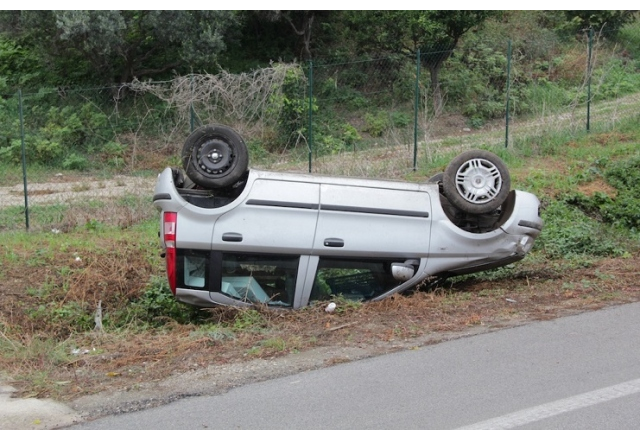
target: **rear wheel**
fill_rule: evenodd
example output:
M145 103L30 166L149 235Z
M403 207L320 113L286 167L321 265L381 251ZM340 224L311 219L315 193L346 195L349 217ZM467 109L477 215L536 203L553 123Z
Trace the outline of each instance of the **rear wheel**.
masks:
M510 191L510 176L507 168L503 161L496 155L490 152L482 150L472 150L463 153L454 158L445 170L443 178L443 190L444 194L453 206L469 214L485 214L494 211L504 203Z
M248 153L247 148L241 136L231 128L223 125L208 125L197 128L186 140L182 151L182 163L187 176L196 184L207 189L217 189L231 186L238 182L248 168Z

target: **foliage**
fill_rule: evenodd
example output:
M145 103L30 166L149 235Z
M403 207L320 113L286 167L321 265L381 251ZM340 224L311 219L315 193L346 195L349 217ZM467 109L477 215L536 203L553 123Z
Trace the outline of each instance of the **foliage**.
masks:
M618 41L622 42L626 42L623 55L625 55L628 60L635 60L636 69L640 69L640 21L637 20L623 27L620 31Z
M295 144L298 136L303 135L307 132L307 124L310 104L305 92L306 80L302 69L288 69L280 90L274 90L274 92L270 97L272 106L271 111L277 112L277 134L278 144L270 147L270 149L284 145L289 145L292 140ZM318 110L315 101L311 105L314 110Z
M521 114L529 113L536 110L542 114L559 110L570 104L573 98L568 90L555 83L542 79L530 82L525 86L516 92L515 107L514 112Z
M375 114L368 113L364 115L365 123L364 131L374 137L381 137L388 128L389 126L389 121L387 115L383 112L379 112Z
M598 164L603 165L605 169L603 174L607 181L617 190L617 194L613 197L601 192L597 192L589 197L582 194L574 194L566 197L566 202L581 209L582 211L616 227L627 229L635 232L640 231L640 200L637 196L637 189L640 184L640 155L636 155L625 160L611 163Z
M104 130L104 118L102 114L94 112L94 108L89 103L79 107L69 105L62 107L36 105L30 107L28 122L37 124L25 137L27 159L34 162L54 164L58 164L64 160L63 166L67 169L82 169L87 167L86 159L81 158L80 153L91 151L93 145L100 140L93 134ZM8 146L0 147L0 160L17 163L21 160L21 139L13 133ZM72 157L68 156L73 153Z
M43 80L45 76L44 67L40 65L41 61L34 50L30 49L19 44L17 41L7 38L0 34L0 78L4 84L0 83L0 92L4 93L6 87L9 86L13 88L31 85Z
M140 297L131 304L129 312L120 315L119 319L132 320L137 320L158 327L165 325L167 321L173 321L183 324L191 322L199 322L205 320L209 315L201 310L176 301L172 292L170 291L166 277L153 276L150 280Z
M560 201L551 201L544 211L542 217L545 222L544 229L536 244L537 248L542 248L549 257L554 259L569 258L579 256L622 256L626 250L623 244L618 242L615 232L587 215L581 210Z
M86 309L86 305L73 301L60 304L56 300L41 304L28 312L30 318L35 322L39 321L46 322L49 328L58 328L61 336L63 334L88 331L92 329L94 324L91 311Z
M594 91L594 96L599 100L615 98L621 96L640 91L640 74L635 67L630 65L623 60L618 58L613 58L607 64L600 67L594 71L594 76L598 81Z
M181 71L186 74L193 68L214 68L217 54L225 49L225 38L230 37L237 24L237 15L231 11L137 11L133 10L107 11L68 11L24 11L6 12L0 16L0 29L20 43L37 51L52 68L57 85L68 82L67 77L74 82L96 82L107 84L129 82L135 77L140 79L173 71Z
M348 123L343 123L340 128L341 138L344 142L347 147L351 147L355 146L358 141L362 140L362 138L355 127Z
M609 37L614 38L617 36L623 26L636 20L637 11L605 10L592 11L586 10L567 10L565 13L567 22L563 24L561 29L566 32L578 32L579 30L591 28L600 31L604 30Z
M220 122L238 127L254 150L263 156L298 149L297 155L304 155L310 137L308 116L312 114L314 150L325 155L362 145L361 134L387 138L389 142L404 143L406 135L394 129L408 127L414 118L397 110L414 107L416 82L416 50L421 49L421 87L430 90L425 102L434 106L434 111L463 113L470 127L478 128L506 113L506 41L512 41L513 50L509 104L512 115L544 114L585 104L586 34L573 27L575 17L594 26L606 22L605 30L615 23L620 27L618 46L612 44L608 33L596 33L591 97L593 102L640 91L636 42L640 40L636 15L621 11L572 11L568 17L563 11L224 11L0 11L0 162L18 164L22 145L16 87L29 86L24 95L25 146L29 163L37 161L70 170L90 170L99 159L120 170L136 161L137 138L156 136L171 155L193 124ZM310 74L292 60L314 54L313 98L310 104L308 95ZM120 85L87 91L81 85L116 83ZM233 75L225 63L254 69ZM172 78L171 83L157 81ZM225 53L225 46L235 53Z
M486 45L476 37L472 35L462 46L456 56L450 59L441 77L441 85L447 92L447 100L454 105L459 106L462 113L472 120L487 120L502 116L505 110L506 63L508 62L504 53L498 52Z
M253 309L241 309L235 316L232 324L232 328L237 331L257 330L258 329L266 324L266 321L264 315L260 313L260 311Z
M86 170L89 166L89 162L87 158L76 153L72 152L65 157L62 162L62 168L69 170L75 170L82 171Z
M354 29L353 36L361 50L414 54L419 48L422 52L421 61L430 73L430 82L434 100L434 106L437 112L443 102L440 88L439 72L443 64L452 54L462 36L471 29L480 25L491 16L500 15L491 11L358 11L350 13L349 18ZM377 29L377 37L373 37L368 29Z

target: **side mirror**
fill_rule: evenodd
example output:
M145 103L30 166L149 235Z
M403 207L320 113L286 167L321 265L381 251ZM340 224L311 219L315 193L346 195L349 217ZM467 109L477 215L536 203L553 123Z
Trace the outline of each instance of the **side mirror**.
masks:
M396 280L401 281L407 281L413 277L415 273L415 269L414 269L413 265L406 263L391 263L391 269L392 275Z

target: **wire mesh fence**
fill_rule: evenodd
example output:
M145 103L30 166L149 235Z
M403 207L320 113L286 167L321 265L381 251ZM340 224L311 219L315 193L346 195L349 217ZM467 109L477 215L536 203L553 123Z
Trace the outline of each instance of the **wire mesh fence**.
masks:
M232 126L245 138L253 163L265 168L363 176L400 177L435 160L440 154L450 154L474 147L493 148L536 148L544 153L546 136L561 132L568 138L579 133L611 130L623 121L640 113L640 62L630 55L628 40L611 40L607 35L589 30L567 41L547 36L532 42L467 40L454 49L446 47L370 59L316 60L302 64L276 64L243 74L191 75L166 82L135 82L111 88L76 89L58 88L24 91L0 98L0 230L27 229L60 231L80 226L92 229L104 224L126 226L154 215L151 199L156 174L166 166L179 166L179 153L186 136L198 125L216 122Z

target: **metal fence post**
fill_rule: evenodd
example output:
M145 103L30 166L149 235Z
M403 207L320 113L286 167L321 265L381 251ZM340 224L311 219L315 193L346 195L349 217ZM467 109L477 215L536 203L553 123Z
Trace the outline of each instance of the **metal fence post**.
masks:
M190 132L193 132L195 129L195 113L193 101L194 101L194 91L193 80L194 78L192 73L190 76L191 101L190 104Z
M24 132L23 111L23 107L22 94L21 89L18 90L19 106L20 129L21 141L21 146L23 177L24 198L25 214L25 218L26 230L29 231L29 218L28 195L27 181L26 160L25 141Z
M308 90L309 98L308 121L308 153L309 169L309 173L313 172L312 171L312 160L313 138L312 118L313 110L313 62L310 58L309 63L309 92Z
M506 119L505 142L505 148L508 148L509 130L509 119L510 107L509 103L510 99L510 78L511 56L511 40L508 40L507 61L507 79L506 102Z
M416 64L416 70L415 93L414 116L414 145L413 168L414 173L417 169L417 149L418 123L419 101L420 95L419 90L420 68L420 50L419 47L417 51Z
M587 78L587 114L586 131L589 132L590 130L590 115L591 93L591 71L592 67L591 64L592 54L593 32L593 28L589 29L588 50L588 55Z

